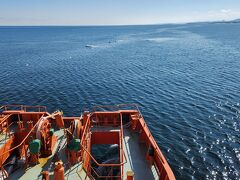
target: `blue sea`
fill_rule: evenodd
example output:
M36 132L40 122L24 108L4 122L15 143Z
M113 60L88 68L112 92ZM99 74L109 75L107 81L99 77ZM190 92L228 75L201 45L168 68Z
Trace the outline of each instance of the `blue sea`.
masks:
M58 109L62 110L66 116L78 116L85 109L90 109L95 105L109 105L127 103L135 103L139 105L142 113L153 135L178 179L240 179L240 173L240 38L240 23L194 23L193 24L134 26L48 27L0 27L0 104L46 105L50 112Z

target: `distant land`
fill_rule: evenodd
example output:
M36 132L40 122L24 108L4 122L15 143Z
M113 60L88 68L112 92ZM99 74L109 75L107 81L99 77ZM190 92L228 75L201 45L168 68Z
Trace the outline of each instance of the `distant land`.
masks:
M210 24L225 23L240 23L240 18L232 20L225 20L211 21L202 21L190 22L184 24Z
M96 26L94 27L101 26L137 26L154 25L166 25L189 24L189 25L192 24L210 24L227 23L225 24L230 23L240 23L240 18L236 18L238 19L228 20L220 20L206 21L208 20L202 21L185 22L179 23L164 23L148 24L143 24L127 25L123 25L125 24L119 25L63 25L65 24L61 25L1 25L0 23L0 27L4 27L4 26L6 27L11 26L13 27L24 26L28 27L26 26L32 27L37 26L35 27L48 26L60 26L58 27L65 26ZM1 20L1 16L0 18Z
M219 21L214 22L216 23L240 23L240 18L238 19L231 20L227 21L225 20Z

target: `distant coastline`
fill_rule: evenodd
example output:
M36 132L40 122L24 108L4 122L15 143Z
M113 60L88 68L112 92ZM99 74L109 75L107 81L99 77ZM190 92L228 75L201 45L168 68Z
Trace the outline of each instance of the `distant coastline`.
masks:
M130 26L147 26L164 25L176 25L193 24L200 24L223 23L240 23L240 18L232 20L224 20L208 21L204 21L186 22L179 22L173 23L175 22L169 23L165 23L147 24L119 24L107 25L109 24L103 25L105 24L99 25L86 25L82 24L76 25L63 25L65 24L60 25L56 24L42 25L8 25L0 24L0 27L112 27L117 26L115 27Z
M214 23L240 23L240 18L238 19L236 19L228 21L223 20L221 21L217 21Z

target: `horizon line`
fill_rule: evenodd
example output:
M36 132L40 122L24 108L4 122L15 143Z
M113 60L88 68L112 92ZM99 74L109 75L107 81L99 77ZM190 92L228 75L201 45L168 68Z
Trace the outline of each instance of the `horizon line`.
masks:
M0 27L44 27L45 26L52 27L50 26L55 27L95 27L118 26L139 26L164 25L179 25L195 23L212 23L217 22L215 23L222 22L231 22L235 20L239 20L239 18L230 20L223 20L225 19L219 20L206 20L182 22L176 22L162 23L158 23L140 24L88 24L90 25L86 24L46 24L32 25L28 24L18 25L8 25L0 24Z

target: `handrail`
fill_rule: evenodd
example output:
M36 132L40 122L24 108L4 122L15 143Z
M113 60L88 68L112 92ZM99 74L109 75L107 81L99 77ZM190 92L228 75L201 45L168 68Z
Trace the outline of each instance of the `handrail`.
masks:
M98 105L93 107L93 112L96 112L98 108L105 108L116 109L120 110L121 107L132 107L136 109L134 110L137 110L140 114L142 116L138 106L137 104L119 104L117 105L111 105L107 106L109 105L103 106L105 105L101 106L103 105Z
M122 120L121 123L121 130L120 139L121 137L120 146L120 155L122 160L124 160L125 161L117 164L105 164L101 163L101 164L97 161L87 149L85 146L88 145L84 143L86 139L87 135L87 129L89 126L91 122L90 120L93 114L94 113L90 113L90 114L87 119L83 133L80 146L81 146L82 150L83 150L82 155L86 152L94 163L98 166L107 167L120 167L121 169L121 176L102 176L97 173L90 164L89 166L88 164L86 171L87 171L88 167L94 171L95 175L97 175L98 178L111 178L116 177L114 178L119 178L123 177L123 165L127 163L127 159L125 154L123 150L123 146L122 142L123 136L123 131ZM84 165L84 162L83 163Z
M11 115L10 113L9 116L8 114L5 118L4 116L4 121L3 119L0 123L0 125L5 122L5 120L9 118Z
M45 106L23 106L26 112L28 110L26 109L35 108L39 110L39 112L41 112L41 109L45 111L42 112L46 112L47 111L47 107Z
M95 106L94 108L94 112L98 112L97 108L101 108L102 112L105 107L108 110L106 111L111 111L108 109L112 109L116 111L117 110L121 110L121 107L134 107L137 111L139 115L139 119L143 117L141 113L137 104L119 104L121 105L111 106ZM166 161L164 157L155 140L153 139L155 138L150 138L150 144L153 146L156 158L159 159L163 166L167 165L166 164ZM146 135L146 136L151 137L153 137L148 127L144 121L144 124L141 123L142 125L143 130ZM159 169L158 166L157 169ZM146 131L145 129L146 126Z
M124 159L123 155L124 156L123 144L122 141L124 137L123 132L122 118L122 114L120 112L120 121L121 135L121 139L120 143L121 147L121 153L120 154L122 162ZM121 175L123 178L124 167L122 164L121 169ZM127 163L127 160L126 161Z
M99 166L120 166L126 163L127 162L116 164L99 164L91 154L92 153L88 152L88 151L81 143L80 145L83 149L86 153L87 151L87 153L95 163Z
M89 118L88 116L87 121L84 128L82 135L81 142L82 143L85 137L83 136L87 133L84 131L86 131L88 123L90 123L90 116Z
M140 120L140 123L142 127L145 134L149 137L151 137L149 142L153 146L155 155L154 162L157 165L155 166L158 171L161 171L162 168L166 170L166 176L170 177L170 179L175 179L174 175L170 167L167 162L167 161L161 151L153 137L150 131L149 130L149 129L145 122L142 124ZM159 162L160 160L161 165L157 163L159 159Z
M97 165L100 166L121 167L121 176L102 176L97 173L91 166L91 168L98 177L99 178L113 178L111 177L119 178L123 177L123 171L124 173L123 167L124 167L123 165L127 163L127 159L125 153L123 149L123 145L122 141L124 136L123 135L123 129L122 120L122 116L119 117L121 117L120 120L120 161L125 160L125 162L117 164L99 164L95 159L85 148L86 147L83 147L84 151L86 151ZM121 113L120 114L121 116Z
M4 133L5 131L7 133L7 130L9 130L10 126L16 122L11 122L10 125L7 126L6 130L1 132L0 131L0 135ZM9 131L8 134L9 132L9 137L11 135Z
M121 176L103 176L99 175L93 167L91 167L91 168L97 176L99 178L121 178Z
M150 142L154 147L155 145L154 149L157 154L157 155L160 159L163 164L165 164L165 162L163 158L162 159L162 154L159 148L158 147L158 146L155 140L151 141L153 142ZM148 127L144 121L144 126L142 127L146 127L146 128L149 133L147 135L147 132L145 132L148 137L152 137L151 136L153 137ZM158 150L160 151L157 151Z
M47 111L47 107L45 106L34 106L20 105L2 105L1 104L0 109L3 109L3 107L6 111L7 109L12 107L13 109L13 107L18 108L23 111L27 111L27 109L34 108L34 109L38 109L38 110L40 113L42 109L44 113L45 112Z
M98 108L112 108L116 109L117 107L117 110L121 110L121 107L131 107L135 108L135 109L138 113L140 118L142 118L143 117L138 105L139 104L119 104L117 105L103 106L100 105L96 106L93 107L93 112L98 112L97 109Z
M125 164L126 162L121 163L117 164L99 164L93 156L92 156L90 152L88 152L88 150L81 144L80 145L83 149L86 153L87 151L87 153L95 163L99 166L120 166ZM82 139L81 143L82 142L83 142L83 140L85 133L87 125L86 125L83 132ZM90 119L90 116L89 116L86 124L87 124Z
M94 110L96 110L96 108L119 108L120 110L120 107L126 107L130 106L135 107L139 114L139 117L142 118L143 118L143 117L140 110L139 109L138 105L136 104L118 104L120 105L106 106L96 106L95 105ZM166 163L165 162L162 158L162 155L161 150L160 152L156 150L160 150L158 147L158 146L155 140L152 142L150 143L154 146L154 150L156 151L157 155L160 159L162 163ZM146 126L147 129L149 133L148 135L147 132L145 132L147 136L151 137L152 135L147 125L146 124L146 123L143 124L144 128Z
M19 147L25 142L28 137L32 132L43 117L44 115L41 116L41 117L35 124L29 132L22 141L21 143L20 143L16 146L7 151L0 155L0 157L3 157L3 155L7 154L7 153L12 151ZM3 165L1 164L0 164L1 166Z
M22 110L23 110L23 105L2 105L2 106L6 111L8 107L12 107L19 108Z

